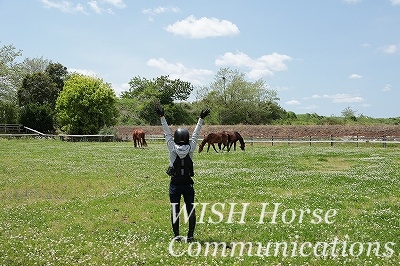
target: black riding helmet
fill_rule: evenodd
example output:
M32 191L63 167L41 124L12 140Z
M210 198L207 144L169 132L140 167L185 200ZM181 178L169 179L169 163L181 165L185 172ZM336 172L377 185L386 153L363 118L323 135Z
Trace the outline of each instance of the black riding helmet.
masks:
M177 128L174 134L174 142L178 145L188 145L189 143L189 133L187 129L185 128Z

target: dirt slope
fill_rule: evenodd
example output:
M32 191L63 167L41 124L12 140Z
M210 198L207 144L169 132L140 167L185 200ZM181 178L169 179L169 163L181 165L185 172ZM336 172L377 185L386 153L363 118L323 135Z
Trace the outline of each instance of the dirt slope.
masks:
M352 125L318 125L296 126L289 125L285 126L275 125L229 125L223 126L207 125L203 125L201 132L202 136L212 132L229 131L238 131L245 139L252 138L271 138L272 136L275 138L304 138L312 136L314 138L328 138L332 135L334 137L353 137L376 138L382 138L383 136L400 138L400 125L374 125L370 126ZM122 126L116 127L120 137L125 138L131 138L131 133L134 128L141 128L145 131L147 135L163 135L161 124L160 126ZM194 128L194 125L190 126L186 126L191 133ZM176 126L171 126L171 132L175 130Z

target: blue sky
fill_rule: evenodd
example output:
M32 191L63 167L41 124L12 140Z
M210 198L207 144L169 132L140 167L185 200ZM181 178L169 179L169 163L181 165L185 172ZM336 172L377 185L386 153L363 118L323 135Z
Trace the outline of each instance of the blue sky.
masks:
M345 107L351 107L356 113L374 117L399 117L400 81L400 0L337 0L213 1L209 0L197 1L91 0L0 0L0 46L11 44L22 51L22 59L39 57L63 64L70 70L98 77L112 84L116 94L129 89L128 82L135 76L151 79L164 75L190 82L196 86L207 86L213 81L218 70L224 66L245 73L249 81L263 79L269 88L278 90L279 103L285 110L297 113L315 113L326 116L335 115L340 116Z

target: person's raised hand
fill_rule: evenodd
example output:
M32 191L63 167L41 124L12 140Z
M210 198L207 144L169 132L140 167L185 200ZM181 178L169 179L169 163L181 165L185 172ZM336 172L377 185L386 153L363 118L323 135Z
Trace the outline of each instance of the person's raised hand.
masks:
M160 105L158 106L156 106L155 109L156 112L159 117L165 116L164 115L164 108Z
M204 119L204 118L210 114L210 110L209 109L205 109L203 110L202 110L200 114L200 118Z

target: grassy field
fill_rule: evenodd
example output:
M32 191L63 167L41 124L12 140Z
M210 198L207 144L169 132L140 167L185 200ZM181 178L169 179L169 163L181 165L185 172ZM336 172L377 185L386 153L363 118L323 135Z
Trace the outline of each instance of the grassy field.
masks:
M169 179L165 173L168 156L166 146L163 142L150 142L146 149L134 149L132 143L73 143L54 140L0 140L0 265L279 265L398 265L400 258L400 147L383 148L379 145L319 145L276 145L260 144L246 147L246 151L216 153L212 151L195 154L195 182L198 221L194 243L171 242L170 209L168 194ZM187 227L182 216L181 231L184 236Z

